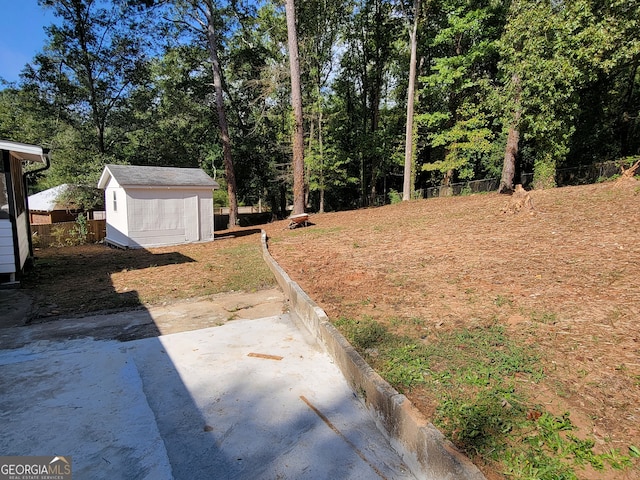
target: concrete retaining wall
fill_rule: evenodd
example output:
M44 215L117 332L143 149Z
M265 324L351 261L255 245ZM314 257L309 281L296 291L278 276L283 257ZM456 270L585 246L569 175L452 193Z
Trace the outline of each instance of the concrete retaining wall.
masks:
M405 396L399 393L372 369L331 323L327 315L288 275L274 260L268 250L266 233L262 231L263 257L275 276L290 304L290 308L332 357L353 389L373 415L379 427L388 437L391 443L417 478L433 480L487 480L472 462L455 448L431 423L427 421Z

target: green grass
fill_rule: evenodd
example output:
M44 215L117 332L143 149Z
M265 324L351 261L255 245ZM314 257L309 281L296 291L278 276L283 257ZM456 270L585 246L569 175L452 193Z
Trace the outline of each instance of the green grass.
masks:
M335 323L352 344L379 373L401 393L422 387L437 401L434 424L463 451L471 456L492 464L509 478L525 480L577 479L579 471L587 465L597 471L629 468L640 455L638 448L630 445L628 455L613 449L595 454L593 438L577 438L569 413L555 417L538 405L534 405L518 387L517 378L535 383L543 379L543 365L535 347L518 345L500 325L494 325L433 334L424 342L395 334L389 329L399 322L390 322L390 328L367 316L357 319L341 318ZM412 322L420 324L421 320L413 318Z
M272 273L267 265L262 258L262 253L260 245L247 244L221 249L220 254L223 259L223 263L227 276L223 285L224 290L240 290L252 292L266 288L275 286L276 283Z

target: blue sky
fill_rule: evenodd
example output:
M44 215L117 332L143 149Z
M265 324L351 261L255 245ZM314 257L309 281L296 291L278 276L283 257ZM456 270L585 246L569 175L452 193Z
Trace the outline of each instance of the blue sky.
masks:
M26 64L30 62L36 54L42 50L46 41L46 36L44 28L54 22L54 17L50 11L39 6L37 0L0 0L0 76L9 82L18 81L20 72Z

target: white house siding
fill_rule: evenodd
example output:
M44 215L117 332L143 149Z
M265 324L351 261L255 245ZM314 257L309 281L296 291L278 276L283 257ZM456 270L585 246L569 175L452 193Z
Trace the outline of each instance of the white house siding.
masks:
M16 272L15 264L12 228L10 219L0 219L0 274L11 274Z

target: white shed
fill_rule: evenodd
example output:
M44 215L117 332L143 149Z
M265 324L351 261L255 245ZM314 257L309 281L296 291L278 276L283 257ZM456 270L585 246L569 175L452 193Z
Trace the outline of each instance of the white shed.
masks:
M0 283L10 283L15 282L29 260L33 257L32 252L27 194L27 174L42 171L50 166L49 151L38 146L0 140ZM25 172L22 167L27 164L38 166Z
M131 248L143 248L213 240L214 225L213 216L213 190L219 188L218 184L201 169L120 165L106 165L97 186L105 190L106 228L106 242L120 247Z

